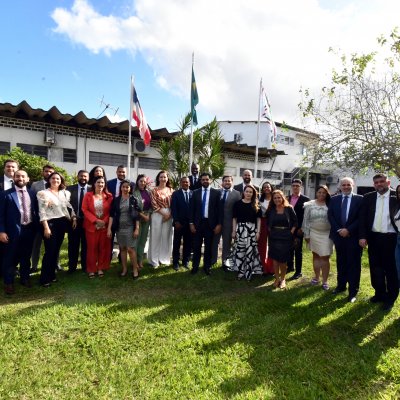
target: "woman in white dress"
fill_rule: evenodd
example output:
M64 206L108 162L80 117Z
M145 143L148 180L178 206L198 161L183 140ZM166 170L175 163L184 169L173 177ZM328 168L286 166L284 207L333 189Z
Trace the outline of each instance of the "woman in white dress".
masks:
M313 255L313 262L314 276L311 281L312 286L319 284L320 275L322 275L322 287L325 291L329 289L328 280L330 269L330 257L333 251L333 241L329 238L330 228L330 224L327 215L329 202L331 197L328 188L324 185L317 187L316 199L305 203L304 206L304 218L302 228L304 233L304 237Z
M156 180L156 186L151 193L151 200L153 211L151 217L150 232L149 251L148 260L153 267L157 268L161 265L170 265L170 261L172 252L172 228L171 199L173 189L171 188L167 171L162 170L157 175Z

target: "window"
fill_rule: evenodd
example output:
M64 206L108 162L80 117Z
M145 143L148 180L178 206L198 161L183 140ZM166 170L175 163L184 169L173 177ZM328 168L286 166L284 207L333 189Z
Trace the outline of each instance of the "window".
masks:
M27 144L17 143L17 147L19 147L25 152L29 154L38 156L42 157L46 159L48 158L48 148L47 146L33 145Z
M139 157L139 165L138 163L139 168L145 169L160 170L161 168L161 160L156 158L146 157ZM174 171L175 167L175 162L174 160L170 160L169 165L169 169Z
M4 142L0 141L0 154L3 154L1 155L8 153L10 150L10 142Z
M96 152L90 151L89 154L89 162L90 164L99 165L111 166L126 165L127 163L127 155L116 154ZM131 168L134 167L134 157L132 154L131 159Z
M76 149L63 149L63 162L76 163L77 163L77 153Z

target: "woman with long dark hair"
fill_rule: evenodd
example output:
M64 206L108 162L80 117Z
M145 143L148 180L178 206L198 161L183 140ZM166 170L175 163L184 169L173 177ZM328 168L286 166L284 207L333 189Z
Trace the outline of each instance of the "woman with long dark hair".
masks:
M272 201L270 201L267 212L267 223L270 234L269 235L269 256L273 261L275 280L273 284L274 288L286 289L286 279L287 263L290 257L294 242L293 234L297 226L297 218L292 206L290 205L283 192L279 190L274 190L272 193Z
M71 222L74 230L77 222L76 216L70 202L71 193L64 188L66 188L65 181L62 175L57 172L53 172L48 178L46 185L46 189L38 192L37 195L40 219L43 229L43 235L45 251L42 261L42 265L40 279L40 284L45 287L50 286L52 282L56 282L56 272L60 250L65 234L68 230Z
M131 182L126 179L121 181L119 196L113 199L108 226L107 236L110 240L113 237L112 232L116 232L117 240L120 249L122 269L120 276L124 278L127 274L127 259L128 253L132 266L132 276L136 280L139 276L136 253L137 240L139 233L139 208L137 200L131 192Z
M333 251L333 243L329 236L331 227L328 218L328 207L331 197L327 186L322 185L317 188L315 201L314 199L304 204L304 216L302 228L305 240L313 254L313 262L314 276L311 281L311 285L318 285L320 276L322 274L322 287L325 291L329 289L328 279L330 270L330 257Z
M171 197L173 192L167 171L163 170L157 174L156 180L156 186L151 193L153 212L151 216L149 251L148 259L153 267L157 268L161 265L170 265L170 261L172 252L172 228Z
M228 269L234 271L238 272L238 280L245 278L250 281L252 276L258 274L262 274L262 267L258 251L257 242L260 236L261 216L261 211L258 204L257 191L252 185L246 185L242 194L242 199L238 201L234 204L233 213L232 236L234 240L234 245L231 253L226 262Z
M89 173L89 178L88 183L89 185L93 185L94 181L95 178L100 176L104 178L107 187L107 180L105 171L103 167L98 165L94 167L93 167Z
M96 272L100 278L104 276L104 271L110 268L111 240L107 235L107 230L110 214L111 205L113 197L107 190L106 181L103 176L95 177L90 191L86 193L82 203L82 210L84 214L84 218L83 227L84 227L87 241L87 265L86 269L89 277L94 279Z
M260 257L261 262L263 267L263 272L266 276L274 273L273 262L271 258L268 258L268 231L267 220L266 215L269 203L272 199L272 192L274 189L271 183L267 181L262 184L261 191L261 195L259 199L259 204L261 212L261 221L260 236L258 242L258 249Z
M145 247L148 239L148 233L149 231L151 214L153 210L151 200L151 191L148 187L148 180L145 174L140 174L137 176L135 190L133 194L137 200L140 209L139 214L139 221L140 225L139 230L139 235L137 239L137 245L136 250L137 256L137 260L139 271L143 266L143 259Z

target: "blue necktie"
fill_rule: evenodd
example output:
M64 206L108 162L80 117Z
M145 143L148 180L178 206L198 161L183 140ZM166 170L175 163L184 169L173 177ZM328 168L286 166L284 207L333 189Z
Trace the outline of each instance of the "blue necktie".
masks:
M228 190L224 189L224 193L222 201L224 205L227 197Z
M347 212L348 200L348 196L344 196L341 207L341 221L343 228L346 224L347 220Z
M202 218L205 218L206 200L207 196L207 189L204 189L202 200Z

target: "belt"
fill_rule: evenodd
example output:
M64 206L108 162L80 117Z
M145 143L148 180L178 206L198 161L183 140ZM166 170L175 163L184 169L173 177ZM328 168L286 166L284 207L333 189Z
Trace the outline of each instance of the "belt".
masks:
M277 226L273 226L272 229L278 229L282 230L289 229L289 227Z

